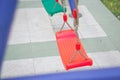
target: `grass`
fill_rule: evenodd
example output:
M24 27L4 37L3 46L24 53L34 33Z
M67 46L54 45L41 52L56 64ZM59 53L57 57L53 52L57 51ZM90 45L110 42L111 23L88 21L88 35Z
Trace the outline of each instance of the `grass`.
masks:
M119 19L120 21L120 0L101 0L106 7Z

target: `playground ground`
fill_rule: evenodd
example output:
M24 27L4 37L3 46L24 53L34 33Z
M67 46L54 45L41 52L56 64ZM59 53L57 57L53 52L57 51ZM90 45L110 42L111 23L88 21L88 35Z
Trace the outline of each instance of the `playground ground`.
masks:
M31 75L43 74L55 72L61 72L65 71L64 67L61 61L56 42L55 35L56 30L58 30L61 26L63 22L62 21L61 15L62 13L56 15L52 17L48 16L41 3L39 0L20 0L16 11L15 17L10 34L10 35L7 48L6 53L5 59L3 64L2 75L3 78L10 77L22 76ZM85 70L96 69L120 66L120 35L119 37L120 31L120 21L102 4L100 0L79 0L79 10L82 15L82 16L79 20L80 24L78 32L82 43L89 57L93 58L93 66L89 67L90 66L82 67L70 70L68 71L79 70ZM72 20L73 19L69 17L68 21L71 25L73 24ZM69 9L68 11L68 15L70 13Z

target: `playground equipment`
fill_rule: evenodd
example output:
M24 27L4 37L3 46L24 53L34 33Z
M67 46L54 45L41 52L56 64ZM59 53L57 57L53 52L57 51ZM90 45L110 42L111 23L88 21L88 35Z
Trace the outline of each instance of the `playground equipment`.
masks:
M120 80L120 67L111 68L105 69L107 68L95 70L79 71L64 72L60 73L49 74L39 75L28 76L20 77L13 78L1 79L1 72L2 68L1 70L2 63L5 53L6 46L8 35L10 30L11 24L14 14L14 12L16 8L17 0L7 0L9 1L4 0L0 0L0 80Z
M41 0L44 7L47 12L50 16L52 16L57 13L61 12L65 12L67 10L61 6L59 2L59 0Z
M73 68L85 66L89 66L87 65L91 66L92 64L92 59L89 58L86 53L80 41L78 31L77 33L79 24L78 13L77 5L78 3L74 0L68 0L69 2L69 3L71 10L72 15L74 19L74 29L72 29L72 28L69 24L67 20L68 20L67 16L65 11L64 10L63 16L63 20L64 22L60 30L61 31L56 32L56 39L59 51L61 58L66 70ZM57 7L56 5L60 2L57 0L49 0L48 2L55 5L54 6L53 8L53 5L52 6L51 11L51 13L53 9L55 10L59 9L55 7ZM65 30L63 30L63 28L66 22L67 26L71 29ZM45 8L46 10L48 9L47 7L49 6L46 6ZM48 15L50 11L47 11L48 13ZM64 2L64 0L61 1ZM41 0L43 1L45 0ZM47 1L46 2L47 4ZM63 3L62 4L63 6Z
M92 60L89 58L88 57L86 54L85 50L84 50L82 45L79 40L79 44L77 41L77 37L74 31L75 30L64 30L60 32L58 32L56 33L56 37L59 50L62 61L66 69L67 70L73 68L85 66L90 65L92 65Z

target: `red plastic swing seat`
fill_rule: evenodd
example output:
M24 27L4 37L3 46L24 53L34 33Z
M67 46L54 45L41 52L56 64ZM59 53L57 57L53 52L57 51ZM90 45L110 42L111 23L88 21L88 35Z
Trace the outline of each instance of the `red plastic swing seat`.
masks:
M75 32L72 30L62 30L64 31L56 32L56 38L59 51L62 61L66 69L67 70L73 68L85 66L91 66L92 64L92 59L88 58L88 57L81 43L80 44L80 48L81 52L85 55L87 59L86 59L83 57L78 53L74 60L71 62L70 61L70 60L76 49L75 50L75 46L77 42L77 38Z

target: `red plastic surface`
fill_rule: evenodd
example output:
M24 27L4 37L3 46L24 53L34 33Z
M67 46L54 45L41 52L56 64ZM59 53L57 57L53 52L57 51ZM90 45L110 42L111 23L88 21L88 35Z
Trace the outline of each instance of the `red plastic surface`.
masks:
M80 45L81 47L80 43L76 43L76 50L80 50Z
M57 4L59 0L56 0Z
M77 38L75 32L72 30L64 30L60 32L56 32L56 38L59 51L62 61L66 69L67 70L73 68L85 66L89 66L87 65L91 66L92 64L92 60L89 58L88 57L86 54L86 53L81 43L80 42L80 47L78 44L77 47L80 48L81 52L87 57L87 59L83 58L80 54L77 54L77 55L73 61L71 63L70 60L76 49Z
M67 15L65 14L63 14L63 18L64 22L67 22Z
M73 16L76 20L77 16L77 10L75 8L73 11Z

